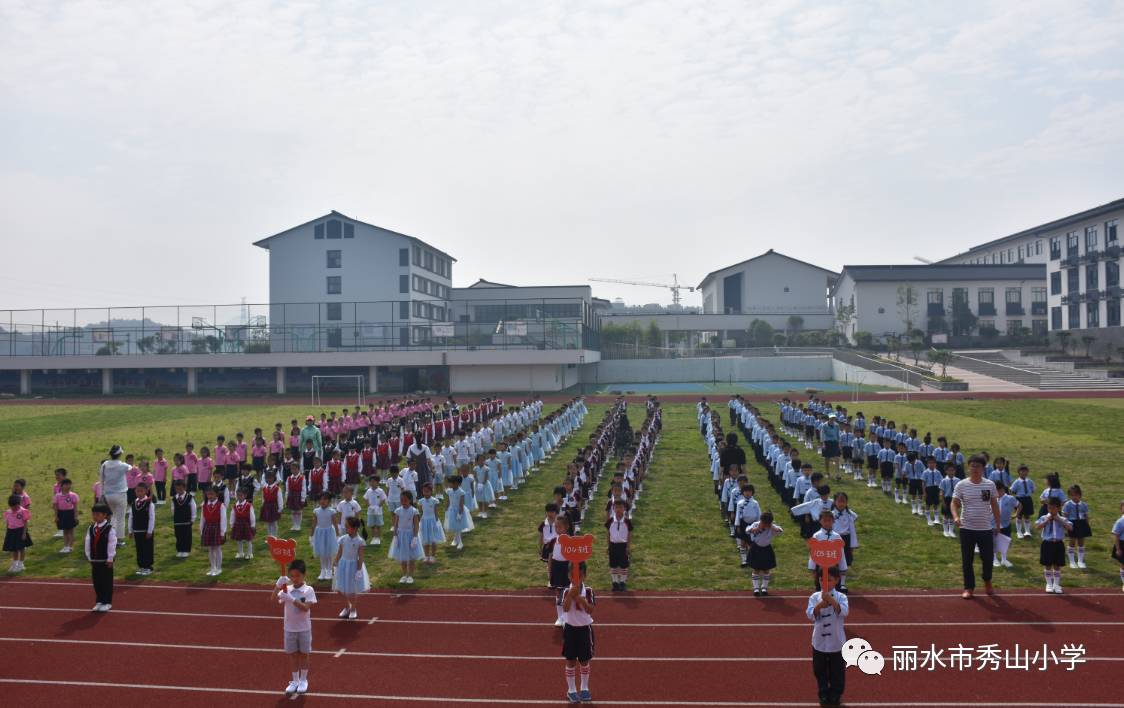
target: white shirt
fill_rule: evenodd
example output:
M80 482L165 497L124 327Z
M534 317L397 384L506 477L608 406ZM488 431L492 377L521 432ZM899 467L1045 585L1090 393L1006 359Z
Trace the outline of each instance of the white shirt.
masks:
M416 494L416 483L418 479L417 471L407 468L406 469L400 470L398 478L400 490L403 491L408 491Z
M315 591L309 583L304 583L299 589L290 584L286 584L286 593L280 593L278 599L279 603L284 605L284 632L300 632L311 631L311 610L307 612L300 610L293 604L294 600L303 599L307 604L311 605L317 602Z
M337 503L337 510L340 515L340 523L341 530L343 530L346 520L351 517L359 515L360 507L358 502L353 499L351 500L342 500Z
M130 465L121 460L111 459L103 462L99 471L99 478L102 484L102 495L121 494L125 494L127 490L126 475L130 469Z
M366 490L364 497L368 504L369 508L377 513L381 513L384 505L387 501L387 495L381 488L375 487L371 487Z
M363 538L357 534L353 537L348 534L339 537L338 544L343 551L341 556L341 560L358 560L360 551L366 544Z
M833 606L828 605L816 612L814 608L819 604L822 598L822 592L815 592L809 597L806 613L807 618L815 623L812 638L812 648L818 651L832 653L841 651L846 639L844 628L844 619L849 613L849 606L847 596L832 589L831 594L839 604L840 608L838 614Z
M573 602L568 610L563 609L562 618L565 624L571 626L590 626L593 622L593 618L589 613L579 607L576 601ZM595 604L594 596L592 589L583 584L580 593L590 605Z
M608 529L609 543L629 543L630 537L629 520L624 516L618 518L615 513L609 517Z
M977 484L972 482L970 478L959 480L953 492L953 498L961 501L960 520L962 529L977 531L993 530L994 524L994 516L991 504L991 500L996 498L997 493L995 483L991 480L984 478Z

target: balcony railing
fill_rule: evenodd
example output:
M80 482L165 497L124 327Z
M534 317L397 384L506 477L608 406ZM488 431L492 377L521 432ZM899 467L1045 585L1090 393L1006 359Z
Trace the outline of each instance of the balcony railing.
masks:
M282 303L231 305L0 311L0 356L93 356L238 354L489 349L599 349L600 319L581 299L553 299L440 301L442 320L400 316L404 311L412 315L413 304L396 301L321 303Z
M1122 294L1122 288L1118 285L1114 285L1106 288L1104 292L1106 298L1111 298L1120 297Z
M1047 313L1048 307L1046 302L1031 302L1031 315L1046 315Z
M979 306L979 316L983 317L988 316L996 316L997 312L994 303L986 303L988 304L981 303Z
M927 303L927 315L930 317L942 317L946 314L943 303Z
M1112 246L1108 246L1102 253L1102 257L1109 259L1115 259L1119 258L1122 252L1121 246L1117 245Z
M1084 297L1085 301L1090 302L1096 301L1101 299L1102 295L1101 291L1097 289L1090 289L1084 292Z
M1006 304L1005 311L1006 315L1010 316L1015 315L1025 315L1025 311L1023 305L1019 302L1007 302Z

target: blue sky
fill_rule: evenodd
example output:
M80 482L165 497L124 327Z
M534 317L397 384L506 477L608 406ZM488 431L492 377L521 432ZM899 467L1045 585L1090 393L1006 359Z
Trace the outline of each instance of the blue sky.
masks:
M0 243L25 266L0 281L0 308L255 301L267 299L266 253L250 242L332 210L423 238L458 258L453 284L466 285L479 277L520 284L569 284L595 277L697 281L707 272L772 249L828 267L948 256L983 241L1124 196L1124 2L831 3L827 2L263 2L100 3L0 0ZM595 294L639 303L670 300L665 291L596 284Z

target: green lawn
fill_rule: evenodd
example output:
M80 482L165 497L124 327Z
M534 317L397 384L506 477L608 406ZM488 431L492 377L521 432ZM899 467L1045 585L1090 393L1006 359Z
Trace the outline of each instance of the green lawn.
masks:
M83 528L88 519L90 492L99 462L112 442L120 442L131 452L150 455L155 446L177 451L188 438L200 446L217 434L266 428L304 413L302 406L91 406L0 405L0 433L7 442L0 450L0 482L6 490L15 477L26 477L35 503L27 576L87 577L80 553L60 557L48 506L53 467L67 467L83 500ZM1040 488L1046 471L1061 471L1064 484L1081 483L1091 508L1093 532L1086 571L1064 570L1064 585L1118 588L1117 569L1109 558L1109 531L1124 495L1124 477L1115 464L1124 457L1124 399L953 401L912 403L871 401L849 406L868 415L886 415L936 436L943 433L969 451L983 450L1029 464ZM745 589L750 585L718 512L711 485L705 447L696 427L693 403L665 405L663 433L636 514L630 587L638 590ZM542 586L546 571L536 557L536 529L553 487L561 482L566 463L600 420L606 406L591 406L583 428L488 520L478 521L462 552L441 548L438 565L418 571L418 587L511 589ZM959 584L959 545L865 484L846 481L831 486L847 491L858 514L861 546L849 583L856 588L954 587ZM751 458L750 469L763 508L773 510L786 533L775 541L779 564L773 586L779 590L808 586L803 543L780 502ZM151 580L207 582L203 553L184 561L174 559L168 507L161 507L158 523L157 570ZM995 570L999 587L1038 587L1041 576L1037 541L1016 541L1011 557L1016 568ZM234 561L229 544L222 582L265 582L276 572L260 543L255 561ZM599 541L589 571L598 587L608 584L601 512L607 488L603 481L587 515L586 527ZM370 551L368 565L375 585L393 585L401 572L385 555L386 545ZM119 578L134 567L131 546L123 554ZM822 461L801 448L800 453L822 469ZM307 552L307 536L302 534L300 549ZM776 409L762 408L775 421Z

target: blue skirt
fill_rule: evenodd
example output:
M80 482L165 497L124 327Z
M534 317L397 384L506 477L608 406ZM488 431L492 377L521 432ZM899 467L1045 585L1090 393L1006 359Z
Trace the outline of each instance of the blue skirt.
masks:
M412 528L399 529L392 541L388 553L388 558L402 562L406 562L412 560L422 560L424 556L420 541L417 545L415 549L411 550L410 546L415 537Z
M444 527L446 531L454 534L459 532L462 533L470 531L475 527L469 513L470 508L467 499L464 509L450 507L446 510L444 522Z
M356 560L341 559L333 576L332 589L343 594L356 594L368 591L370 587L369 576L365 564L360 567ZM359 578L356 577L358 570Z
M333 557L338 548L338 539L333 529L329 527L319 527L315 529L312 538L312 550L314 557Z
M510 487L514 486L513 471L511 465L503 466L502 475L503 485L506 487Z
M486 482L478 485L475 497L480 503L485 504L494 503L496 499L496 494L491 484Z
M426 545L430 544L441 543L445 541L445 536L441 525L436 517L426 517L421 520L419 531L419 535L421 540L421 544Z

